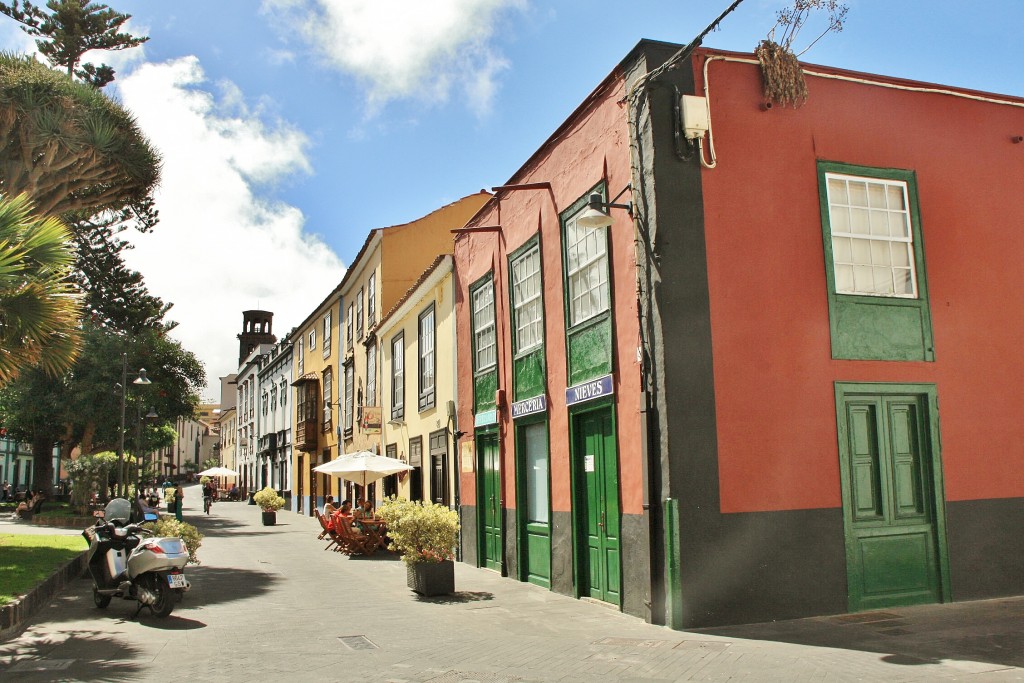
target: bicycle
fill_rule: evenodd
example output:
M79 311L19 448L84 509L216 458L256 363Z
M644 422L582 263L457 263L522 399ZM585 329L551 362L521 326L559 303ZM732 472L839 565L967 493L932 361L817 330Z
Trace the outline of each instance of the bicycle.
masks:
M212 496L204 496L204 510L207 515L210 513L210 509L212 504Z

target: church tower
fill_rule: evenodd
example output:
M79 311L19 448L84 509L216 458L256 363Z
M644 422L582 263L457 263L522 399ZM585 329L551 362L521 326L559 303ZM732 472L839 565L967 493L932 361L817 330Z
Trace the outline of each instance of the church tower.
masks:
M272 344L276 342L276 337L272 333L272 325L273 313L268 311L256 310L243 311L243 332L237 335L239 342L239 366L259 344Z

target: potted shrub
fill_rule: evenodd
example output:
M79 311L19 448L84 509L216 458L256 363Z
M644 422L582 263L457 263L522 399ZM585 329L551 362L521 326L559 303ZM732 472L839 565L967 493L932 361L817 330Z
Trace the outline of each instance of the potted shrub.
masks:
M276 525L276 511L285 505L285 500L272 488L268 486L256 493L253 497L254 502L262 509L262 521L263 525Z
M458 540L459 528L458 514L444 505L409 501L402 499L391 498L383 503L378 513L387 525L387 535L390 540L389 549L399 552L407 567L407 583L412 590L424 596L442 595L454 592L454 551Z
M164 497L167 507L167 512L172 514L176 513L177 505L175 491L177 490L173 487L164 488Z

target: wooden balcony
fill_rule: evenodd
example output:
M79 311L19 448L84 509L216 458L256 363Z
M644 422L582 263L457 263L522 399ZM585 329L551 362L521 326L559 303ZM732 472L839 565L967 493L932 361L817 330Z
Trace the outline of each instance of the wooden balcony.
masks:
M318 437L317 422L314 418L297 423L294 434L294 447L300 451L309 452L314 452L318 450Z

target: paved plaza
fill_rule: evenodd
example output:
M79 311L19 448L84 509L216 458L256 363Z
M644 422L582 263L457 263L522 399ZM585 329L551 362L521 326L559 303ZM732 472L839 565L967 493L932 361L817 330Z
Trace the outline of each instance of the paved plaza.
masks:
M570 598L461 564L456 565L456 595L424 599L407 590L404 564L390 554L358 559L323 551L316 520L279 511L277 527L262 527L258 508L242 503L217 503L208 517L202 514L198 486L186 489L186 520L198 525L206 537L199 552L202 565L186 569L194 586L167 620L143 616L133 621L134 603L116 600L103 612L92 606L90 582L78 579L31 620L23 632L0 644L0 680L11 681L391 681L443 682L498 681L847 681L1024 680L1024 598L959 603L688 632L653 626L602 605ZM31 527L4 521L0 533L19 533Z

